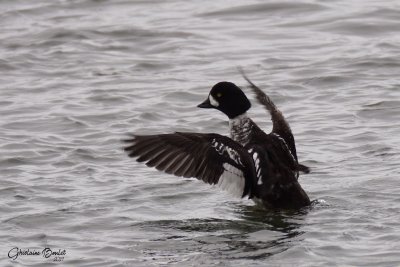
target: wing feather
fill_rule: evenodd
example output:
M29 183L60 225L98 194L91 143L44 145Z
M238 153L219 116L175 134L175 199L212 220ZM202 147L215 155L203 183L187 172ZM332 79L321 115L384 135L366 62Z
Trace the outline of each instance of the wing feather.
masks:
M243 77L249 84L259 103L270 113L273 126L272 133L282 138L287 146L291 154L294 158L296 162L296 170L301 171L305 173L309 173L310 169L306 166L298 163L298 160L294 137L290 127L283 114L276 106L273 102L268 95L267 95L247 77L243 70L240 67L239 70Z
M188 133L177 132L172 134L149 135L145 136L133 135L126 142L128 146L124 148L130 157L134 157L139 162L143 162L150 167L154 167L159 170L167 173L185 177L194 177L210 184L217 184L222 183L225 189L234 192L240 192L242 197L247 195L251 198L256 190L254 185L255 175L254 165L251 157L241 145L229 138L218 134L210 134ZM218 148L212 145L217 143L219 144ZM231 156L239 157L239 161ZM221 177L225 180L220 181Z

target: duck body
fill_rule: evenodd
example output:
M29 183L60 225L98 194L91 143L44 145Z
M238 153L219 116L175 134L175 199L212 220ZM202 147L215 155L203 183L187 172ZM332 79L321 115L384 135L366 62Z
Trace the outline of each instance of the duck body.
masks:
M296 209L310 204L310 199L297 181L298 174L297 159L290 150L285 140L276 133L267 134L263 131L245 114L237 118L230 120L230 135L232 139L242 145L246 151L250 154L253 160L255 169L257 183L254 183L255 189L255 197L253 198L257 203L261 202L265 207L280 208L292 208Z
M298 209L310 204L310 199L300 185L298 181L299 172L309 172L308 167L298 163L293 135L288 124L282 114L262 91L248 80L259 101L270 113L273 124L273 131L268 134L263 131L247 115L247 111L251 106L250 102L240 88L229 82L220 82L212 88L207 99L197 107L216 109L227 115L229 119L230 137L212 133L208 134L198 133L178 133L142 136L134 135L126 141L129 145L125 149L130 157L137 157L137 162L146 162L146 165L177 176L194 177L207 183L217 185L223 189L241 197L248 197L268 208L287 209Z

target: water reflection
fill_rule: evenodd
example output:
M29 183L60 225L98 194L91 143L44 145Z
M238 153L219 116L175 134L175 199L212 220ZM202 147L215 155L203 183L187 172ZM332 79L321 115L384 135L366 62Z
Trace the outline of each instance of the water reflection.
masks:
M302 239L301 237L304 232L301 230L304 220L308 213L309 209L305 209L298 211L278 211L266 210L257 206L238 205L236 204L234 208L238 218L234 219L208 218L204 219L172 220L164 220L138 223L132 226L139 228L141 232L148 232L150 236L157 237L151 241L153 249L151 255L159 253L160 257L165 254L185 254L191 251L197 251L197 253L206 253L216 259L256 259L267 258L285 251L298 244Z
M309 211L310 211L311 207L307 207L300 210L270 210L263 207L257 205L253 206L238 206L239 208L237 211L241 219L255 223L259 223L263 224L263 226L272 231L279 231L283 233L289 233L296 230L301 226L304 219Z

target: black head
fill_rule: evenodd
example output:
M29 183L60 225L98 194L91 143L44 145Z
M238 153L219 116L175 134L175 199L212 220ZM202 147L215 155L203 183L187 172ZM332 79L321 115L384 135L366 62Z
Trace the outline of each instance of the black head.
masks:
M231 119L246 112L251 106L251 103L241 89L234 84L230 82L220 82L213 86L211 90L208 98L202 103L197 107L204 108L214 108L221 111L225 114Z

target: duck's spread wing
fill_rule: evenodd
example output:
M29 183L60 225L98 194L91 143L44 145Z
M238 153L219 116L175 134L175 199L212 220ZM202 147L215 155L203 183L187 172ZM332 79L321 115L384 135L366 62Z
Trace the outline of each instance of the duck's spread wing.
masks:
M188 133L177 132L172 134L146 135L132 135L130 139L123 141L127 143L125 150L130 157L135 157L138 162L145 162L147 166L152 167L164 172L178 176L188 177L194 177L210 184L217 184L223 189L239 196L243 197L247 195L251 198L253 193L253 184L255 180L255 174L254 165L251 157L243 147L228 137L216 134L210 134Z
M273 122L273 127L272 132L277 134L283 138L289 147L292 153L297 161L297 155L296 151L294 138L290 127L288 123L280 110L276 106L270 98L246 76L242 70L242 74L244 78L249 84L259 103L264 106L266 110L270 113L272 122Z
M272 133L281 139L289 149L291 154L294 158L297 164L297 170L306 173L310 172L310 168L302 164L298 163L298 159L296 149L294 137L290 127L284 116L280 110L276 106L270 98L257 86L248 78L242 69L239 69L241 73L244 78L249 84L259 103L264 106L266 110L270 113L273 126Z

